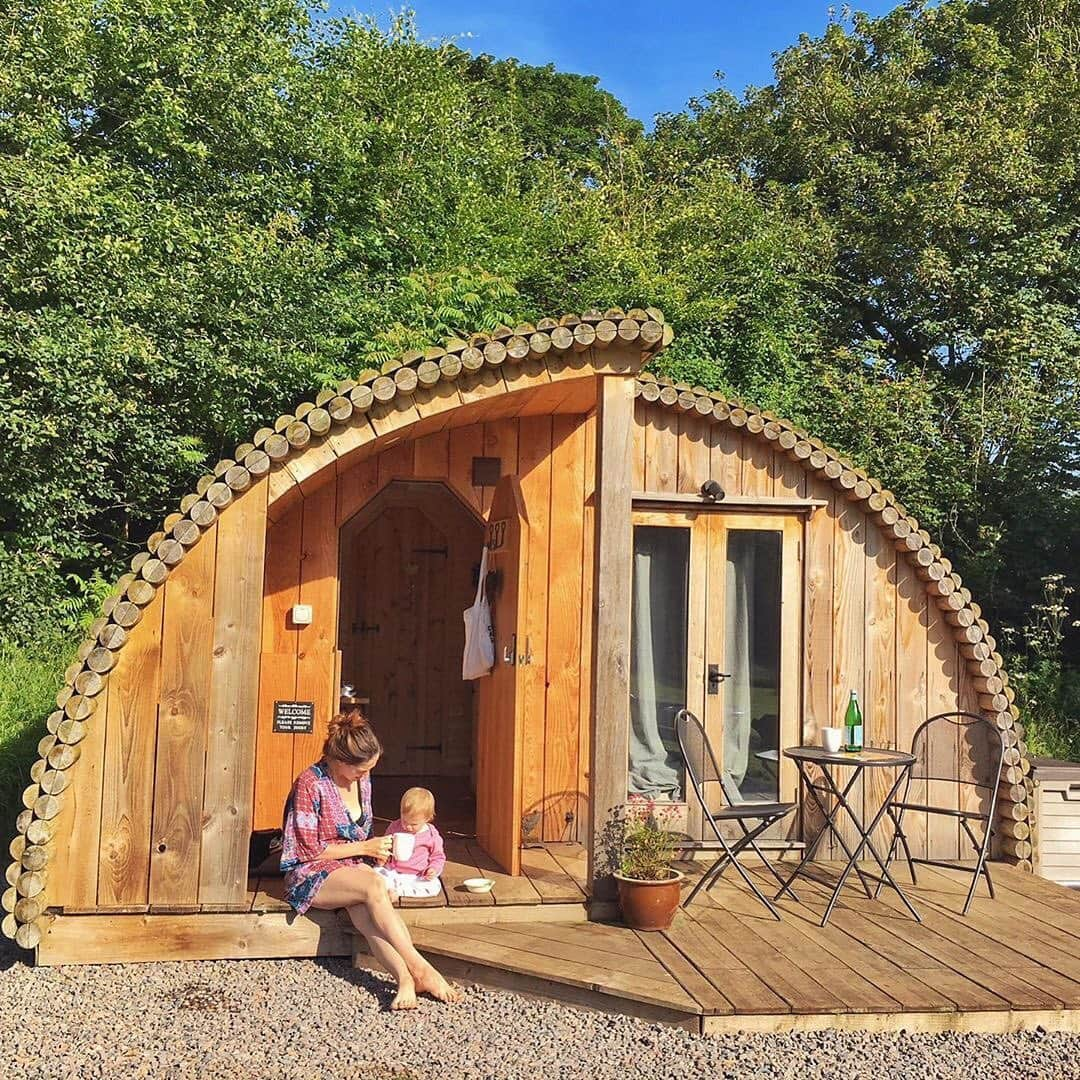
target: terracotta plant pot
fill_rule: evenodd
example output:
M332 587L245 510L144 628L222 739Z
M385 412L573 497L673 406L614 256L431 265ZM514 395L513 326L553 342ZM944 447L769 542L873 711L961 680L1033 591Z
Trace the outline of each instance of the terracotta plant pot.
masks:
M629 878L615 871L623 920L630 928L646 931L660 931L670 927L680 901L680 888L685 876L677 870L669 869L670 878L654 881Z

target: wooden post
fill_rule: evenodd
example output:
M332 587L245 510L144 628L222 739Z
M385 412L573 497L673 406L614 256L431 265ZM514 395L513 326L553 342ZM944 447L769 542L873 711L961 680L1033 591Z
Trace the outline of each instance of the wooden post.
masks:
M627 791L631 612L633 435L634 378L630 376L603 376L599 378L596 455L594 589L595 610L592 685L592 731L590 765L591 842L589 846L588 876L592 886L591 918L604 918L614 913L615 886L601 842L613 810L625 802Z
M202 811L202 851L199 876L199 903L242 908L246 897L248 848L252 816L264 560L267 507L267 481L260 479L219 517L215 573L215 601L205 780Z

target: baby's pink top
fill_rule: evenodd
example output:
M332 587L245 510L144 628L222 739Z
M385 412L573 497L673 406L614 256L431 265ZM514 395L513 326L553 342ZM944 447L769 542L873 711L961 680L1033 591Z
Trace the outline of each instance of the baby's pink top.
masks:
M391 856L385 865L388 869L404 873L424 874L430 867L434 867L436 876L442 873L446 860L442 837L434 825L429 822L425 829L415 834L415 845L412 857L406 861L398 861ZM400 818L392 822L387 828L385 835L390 836L398 832L407 832Z

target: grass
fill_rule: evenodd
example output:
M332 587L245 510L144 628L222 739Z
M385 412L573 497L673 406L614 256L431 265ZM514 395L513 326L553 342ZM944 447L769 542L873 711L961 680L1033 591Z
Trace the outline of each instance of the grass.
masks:
M52 640L26 649L0 640L0 838L14 835L14 819L22 808L21 793L30 782L28 770L37 756L36 745L46 733L45 719L55 707L55 698L73 647L68 641Z

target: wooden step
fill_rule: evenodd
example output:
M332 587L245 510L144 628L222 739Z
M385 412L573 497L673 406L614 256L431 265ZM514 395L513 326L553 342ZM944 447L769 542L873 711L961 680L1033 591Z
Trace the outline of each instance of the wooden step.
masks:
M592 923L560 924L534 920L526 922L491 924L459 922L411 928L416 946L448 977L602 1011L630 1015L700 1031L702 1009L629 930ZM362 938L357 937L352 966L381 971ZM530 909L537 914L561 909L570 905L548 905Z

